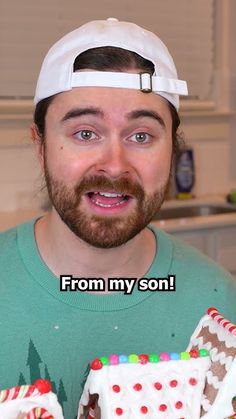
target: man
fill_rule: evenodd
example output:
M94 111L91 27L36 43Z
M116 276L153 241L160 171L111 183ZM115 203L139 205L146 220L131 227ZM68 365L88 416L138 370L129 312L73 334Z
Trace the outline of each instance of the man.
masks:
M174 63L167 49L155 35L135 25L111 18L105 21L91 22L67 35L52 47L44 61L37 85L35 100L36 107L32 135L45 177L52 208L46 215L2 234L1 239L1 299L0 312L2 333L0 387L5 388L40 378L50 379L64 409L66 419L75 419L79 398L88 370L88 364L94 357L116 353L146 353L184 350L197 323L209 306L215 306L232 321L236 320L235 300L236 286L229 275L196 251L148 225L162 204L168 184L174 154L178 146L178 115L179 95L187 93L185 82L178 80ZM160 287L152 291L155 284ZM119 292L114 284L121 287Z

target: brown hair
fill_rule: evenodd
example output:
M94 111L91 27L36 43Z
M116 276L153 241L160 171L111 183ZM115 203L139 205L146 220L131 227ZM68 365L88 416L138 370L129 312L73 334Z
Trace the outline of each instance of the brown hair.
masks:
M147 72L153 75L154 71L154 67L153 63L137 54L128 50L115 47L100 47L87 50L81 54L75 59L74 66L74 71L85 69L91 69L101 71L121 71L138 70ZM34 121L37 126L42 142L44 141L45 133L45 119L48 108L55 96L55 95L40 101L36 106L34 114ZM172 128L173 150L174 154L179 150L180 144L180 137L178 133L178 129L180 122L179 116L174 106L169 101L168 104L172 118Z

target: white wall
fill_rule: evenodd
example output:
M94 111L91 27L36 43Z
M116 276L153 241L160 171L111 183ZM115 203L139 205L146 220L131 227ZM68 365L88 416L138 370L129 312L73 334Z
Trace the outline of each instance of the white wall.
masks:
M0 211L11 210L22 208L34 208L39 206L40 202L37 192L40 188L41 178L38 164L30 138L28 127L30 124L30 119L5 119L1 115L0 124L0 188L1 192L0 197Z

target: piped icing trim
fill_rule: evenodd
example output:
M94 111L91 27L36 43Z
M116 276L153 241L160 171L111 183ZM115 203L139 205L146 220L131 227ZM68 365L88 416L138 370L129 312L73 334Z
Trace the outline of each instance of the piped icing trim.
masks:
M231 333L236 336L236 325L232 323L228 320L223 317L216 308L212 307L208 309L208 315L224 328Z
M220 342L224 342L226 347L229 348L236 348L236 336L233 335L228 331L215 322L215 321L207 316L207 318L205 317L204 321L201 322L199 330L199 332L202 328L207 327L212 334L216 334ZM210 350L210 348L206 348L206 346L201 338L196 338L195 337L196 341L195 343L203 348ZM191 342L194 343L194 341Z

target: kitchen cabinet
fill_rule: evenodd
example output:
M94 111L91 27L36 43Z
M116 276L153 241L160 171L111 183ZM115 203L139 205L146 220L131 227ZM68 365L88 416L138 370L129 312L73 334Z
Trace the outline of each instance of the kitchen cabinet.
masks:
M236 277L236 205L228 204L225 200L225 196L206 196L192 199L184 203L179 200L170 200L165 202L159 215L160 220L154 220L153 224L167 232L185 241L195 247L232 273ZM163 215L161 217L161 211L164 209Z
M198 249L202 252L207 255L233 274L236 278L236 223L235 226L217 227L217 226L208 229L204 228L204 229L199 228L194 230L182 231L173 232L172 234L187 242Z

